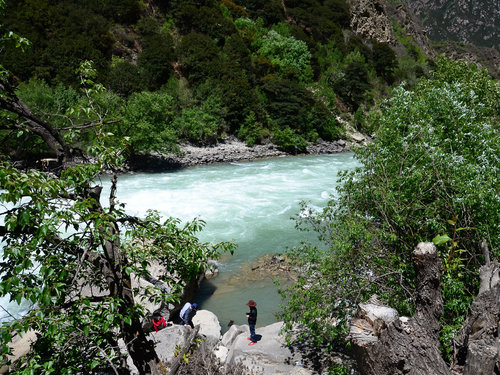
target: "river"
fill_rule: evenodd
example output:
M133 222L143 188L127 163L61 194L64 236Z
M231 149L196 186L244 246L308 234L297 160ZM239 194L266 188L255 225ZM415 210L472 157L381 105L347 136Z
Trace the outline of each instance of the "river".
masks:
M196 166L172 172L151 174L127 174L119 177L117 195L119 200L126 204L126 210L133 215L143 216L148 208L158 209L163 215L177 217L185 221L198 217L206 221L206 225L199 238L205 242L234 241L237 247L233 256L226 256L221 260L219 277L204 282L197 301L201 308L214 312L218 317L224 332L230 319L236 324L245 324L246 302L251 298L258 303L258 326L270 324L276 321L275 313L279 310L281 300L273 280L267 279L250 281L241 278L241 266L250 263L265 254L283 252L287 246L294 246L304 239L305 233L295 230L292 217L299 213L299 202L306 201L319 210L335 192L338 171L346 169L352 169L358 164L351 153L273 158L246 162Z
M238 245L233 256L224 256L220 261L219 276L204 283L196 301L202 309L210 310L217 315L224 332L230 319L236 324L245 324L246 302L250 299L256 300L259 313L257 327L275 322L281 300L274 282L269 278L250 281L241 277L242 266L253 262L262 255L283 252L286 247L298 245L307 234L297 231L291 218L299 213L301 201L306 201L318 209L325 205L335 191L337 183L337 175L340 170L352 169L358 164L351 153L327 155L282 157L224 164L202 165L164 173L134 173L119 176L117 194L119 201L126 204L125 208L131 215L144 216L147 209L157 209L162 215L177 217L186 222L196 217L206 221L206 226L199 236L203 242L233 241ZM23 307L12 306L6 297L0 301L1 305L19 314ZM102 197L108 197L109 179L103 178L104 189Z

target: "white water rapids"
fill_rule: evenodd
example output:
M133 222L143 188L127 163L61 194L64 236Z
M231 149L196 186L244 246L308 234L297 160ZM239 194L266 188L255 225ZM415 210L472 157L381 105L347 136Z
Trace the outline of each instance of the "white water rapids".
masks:
M201 308L214 312L219 318L223 331L227 330L227 324L231 319L236 324L246 324L245 313L247 309L245 303L250 299L257 301L258 315L257 327L276 322L275 314L279 309L280 299L276 287L270 278L251 282L238 278L242 264L249 264L264 254L284 252L285 248L298 245L305 235L294 228L295 222L290 218L299 213L299 201L306 201L318 208L323 207L335 192L338 170L352 169L359 164L350 153L327 155L273 158L246 162L198 166L165 173L140 173L119 175L117 197L131 215L144 216L146 211L152 208L158 210L162 215L178 217L184 221L197 217L206 221L206 226L199 236L203 242L234 241L237 245L234 256L226 256L221 259L219 276L204 283L197 301ZM110 185L108 179L103 177L102 181L105 187L103 199L107 198ZM7 301L1 300L2 307Z

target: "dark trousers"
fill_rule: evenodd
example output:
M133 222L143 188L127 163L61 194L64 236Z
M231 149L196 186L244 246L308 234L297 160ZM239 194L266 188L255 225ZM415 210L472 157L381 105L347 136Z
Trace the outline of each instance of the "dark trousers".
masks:
M249 324L250 334L250 340L254 342L258 341L256 339L255 328L255 324Z
M192 328L194 328L194 324L193 324L192 320L189 320L187 321L183 319L181 319L181 325L188 325Z

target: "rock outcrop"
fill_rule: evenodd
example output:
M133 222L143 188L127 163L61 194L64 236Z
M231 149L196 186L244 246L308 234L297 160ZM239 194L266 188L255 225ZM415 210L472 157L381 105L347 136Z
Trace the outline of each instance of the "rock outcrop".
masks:
M204 337L205 337L207 341L214 343L218 342L221 338L221 327L217 316L213 313L207 310L199 310L193 318L193 324L200 326L199 334Z
M404 34L411 37L413 41L427 56L433 56L434 52L430 45L425 29L422 23L414 14L411 10L402 4L392 4L385 0L350 0L351 21L350 27L355 34L368 41L375 40L381 43L387 43L394 47L401 56L404 47L399 43L393 24L395 23L403 28Z
M243 365L250 373L264 375L292 374L299 375L310 375L314 373L303 366L304 360L299 352L288 346L280 333L283 323L279 322L268 326L256 328L256 333L260 339L256 345L248 346L249 325L233 325L221 338L221 328L217 317L209 311L200 309L192 320L198 330L198 337L204 339L204 345L208 345L218 359L221 365L229 368ZM176 354L191 344L190 339L194 331L190 326L171 325L157 332L151 332L148 338L154 342L157 354L166 367L173 366L178 360Z
M498 26L500 23L500 7L498 1L445 0L402 0L409 7L423 20L428 30L429 38L439 41L448 40L456 41L467 44L493 48L500 52L500 29Z
M256 345L250 346L247 338L249 334L249 329L247 325L233 325L223 337L220 346L228 348L228 352L225 362L226 367L239 363L243 364L249 371L266 375L287 374L312 374L312 372L302 367L303 359L299 353L292 351L280 334L283 323L278 322L268 326L262 327L256 329L256 334L261 338Z
M391 22L387 15L387 4L385 0L353 0L351 3L351 17L350 26L353 31L365 39L369 40L373 39L381 43L387 43L393 45L395 45L397 41Z

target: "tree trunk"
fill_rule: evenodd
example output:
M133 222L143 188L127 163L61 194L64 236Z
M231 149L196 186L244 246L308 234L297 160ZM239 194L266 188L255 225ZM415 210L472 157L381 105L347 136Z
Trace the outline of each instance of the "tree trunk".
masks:
M107 262L100 268L106 280L108 285L110 296L117 297L124 302L120 306L121 313L125 316L131 313L127 310L135 305L135 301L132 286L131 276L124 271L129 261L121 246L119 228L116 222L110 221L103 226L100 230L106 232L103 241L104 256ZM125 342L128 351L140 375L159 375L163 373L160 369L160 361L154 348L153 342L147 339L140 321L135 315L132 319L131 325L121 321L120 333ZM88 189L88 194L91 195L95 202L91 209L99 213L103 213L104 211L100 203L100 196L102 191L102 187ZM110 211L114 206L114 202L116 187L117 177L113 174L110 198Z
M350 328L350 336L353 347L353 352L360 372L364 375L397 375L401 374L422 375L449 375L450 372L439 351L439 320L442 310L442 302L440 285L441 271L441 261L438 257L435 246L431 243L420 243L413 252L413 256L417 274L417 309L414 317L409 319L399 317L396 310L383 306L374 297L365 304L360 304Z
M478 295L473 302L468 316L454 342L454 355L452 359L452 368L456 374L471 375L485 375L500 374L500 302L500 282L499 272L500 266L497 261L490 262L488 249L484 241L482 246L486 264L479 269L480 286Z
M416 270L417 284L416 313L412 318L400 318L395 310L382 305L373 297L366 303L360 304L350 327L350 338L353 345L353 352L360 372L364 375L398 375L402 374L419 375L489 375L500 374L499 334L500 320L500 299L499 264L495 261L480 268L480 292L473 302L469 315L454 343L455 354L450 369L441 356L439 348L439 321L443 306L440 283L441 275L441 261L437 255L435 246L431 243L419 243L413 253L413 258ZM484 258L489 261L489 254Z
M71 162L73 158L72 151L66 143L59 132L50 125L36 116L30 109L14 92L14 88L4 81L0 81L0 92L4 92L4 95L0 95L0 108L1 108L16 114L22 118L25 121L14 126L18 128L31 131L34 134L42 138L47 145L55 153L59 163L61 165Z

